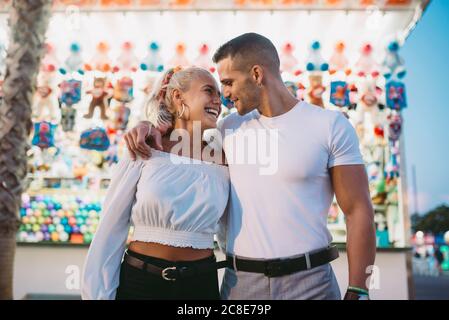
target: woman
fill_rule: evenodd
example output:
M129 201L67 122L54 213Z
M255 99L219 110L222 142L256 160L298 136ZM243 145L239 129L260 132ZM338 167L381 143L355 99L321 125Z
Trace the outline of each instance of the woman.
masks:
M217 264L213 251L215 234L226 207L229 190L229 174L226 166L204 161L200 155L179 155L177 150L181 145L187 151L194 142L194 122L201 124L201 133L207 129L216 128L216 122L221 106L219 90L216 81L207 70L192 67L184 70L177 68L168 70L156 86L147 105L147 116L152 123L160 128L166 127L167 131L162 140L163 151L152 150L152 157L148 160L131 160L128 155L117 164L105 200L101 220L89 250L83 274L82 298L90 299L219 299ZM133 237L121 263L125 248L130 222L134 227ZM170 133L181 131L182 141L170 141ZM189 160L193 157L197 159L192 164ZM201 144L201 150L209 147ZM219 160L224 157L219 152Z

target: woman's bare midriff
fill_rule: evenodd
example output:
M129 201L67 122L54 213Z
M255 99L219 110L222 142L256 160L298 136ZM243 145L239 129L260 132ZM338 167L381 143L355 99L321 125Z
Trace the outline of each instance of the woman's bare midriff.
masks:
M202 259L209 257L213 255L213 249L204 249L184 248L176 247L155 243L149 242L145 242L135 241L130 243L129 250L130 250L143 255L150 256L166 260L173 261L192 261Z

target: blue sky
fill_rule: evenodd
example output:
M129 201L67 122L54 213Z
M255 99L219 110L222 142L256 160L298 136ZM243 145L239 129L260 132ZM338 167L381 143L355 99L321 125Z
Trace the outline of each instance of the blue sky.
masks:
M411 167L415 164L418 195L418 204L419 212L423 213L442 203L449 204L449 0L433 0L424 15L424 16L410 36L401 50L401 54L405 60L408 73L404 81L407 87L408 109L403 111L406 156L409 190L412 185ZM410 210L414 211L413 198L410 196Z

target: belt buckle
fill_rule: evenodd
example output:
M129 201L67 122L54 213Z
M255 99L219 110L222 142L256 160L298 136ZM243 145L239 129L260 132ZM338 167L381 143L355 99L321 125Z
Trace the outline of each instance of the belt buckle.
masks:
M169 270L175 270L178 268L174 267L168 267L164 269L163 269L161 273L163 279L169 281L174 281L177 279L175 278L169 278L168 276Z
M270 261L266 263L265 270L264 274L268 277L278 277L283 275L282 271L282 262L279 258L279 260Z

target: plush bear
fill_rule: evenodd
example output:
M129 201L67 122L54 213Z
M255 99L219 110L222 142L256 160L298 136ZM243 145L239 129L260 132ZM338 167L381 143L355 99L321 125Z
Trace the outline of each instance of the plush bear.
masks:
M309 55L308 55L306 67L307 71L311 72L316 71L327 71L329 67L329 64L325 62L324 58L322 57L321 50L321 45L319 41L314 41L311 45L309 51Z
M158 43L154 42L153 42L149 45L148 50L148 54L144 57L142 63L141 61L140 68L144 71L149 71L162 72L164 69L164 65L161 57L159 52L160 50Z
M215 68L210 57L209 56L209 46L205 43L200 46L199 50L199 54L195 60L194 61L194 65L205 69L210 71L211 73L215 73Z
M91 71L95 70L103 72L107 72L111 71L111 64L112 66L111 60L108 55L109 47L107 43L105 42L99 42L97 45L96 51L90 62L84 65L84 69L87 71Z
M169 67L178 67L176 66L186 67L190 65L189 61L188 60L185 55L186 49L186 45L183 43L178 43L176 46L175 50L175 54L172 58L169 63L168 62Z
M37 85L37 89L35 95L33 109L33 117L37 122L46 121L57 122L59 118L59 108L57 99L53 85L54 80L53 75L49 72L41 72L38 76Z
M322 82L322 76L318 74L319 75L311 75L310 74L309 79L308 98L310 103L317 106L324 107L322 96L326 89L323 85Z
M84 115L84 118L92 118L95 108L99 106L101 113L101 119L105 120L109 118L107 117L106 112L109 105L108 100L111 96L110 92L107 87L107 82L106 78L95 77L94 81L94 85L92 90L85 92L92 95L92 99L90 103L88 113Z
M351 70L348 65L348 60L345 54L345 46L344 42L338 42L335 46L334 51L329 61L329 72L332 76L333 75L337 73L342 73L346 75L350 75L351 74ZM341 74L337 76L341 77Z
M302 72L299 67L299 63L297 59L293 54L294 48L292 44L290 43L286 43L282 48L281 54L280 56L281 68L280 72L285 72L295 76L299 76Z
M134 53L134 48L132 43L128 41L122 44L122 51L117 60L117 64L113 67L113 72L117 72L120 71L125 74L130 74L137 71L137 69L139 65L138 59Z
M64 75L69 73L72 77L75 73L82 75L84 74L83 67L83 59L81 53L81 49L80 45L76 42L72 42L70 46L70 53L69 55L64 62L64 67L59 68L60 73Z
M362 47L360 52L360 56L355 65L355 70L356 74L360 77L366 77L370 76L374 78L377 78L380 72L380 68L378 64L375 60L373 56L373 48L371 44L367 43Z
M384 77L387 79L389 79L394 76L400 79L405 78L406 72L404 65L404 60L399 56L399 52L400 46L398 41L392 41L388 46L386 50L386 55L382 64Z
M72 79L64 81L59 85L60 89L60 95L59 100L62 104L61 109L61 124L64 132L72 131L75 125L76 111L74 105L80 101L81 97L81 81Z

